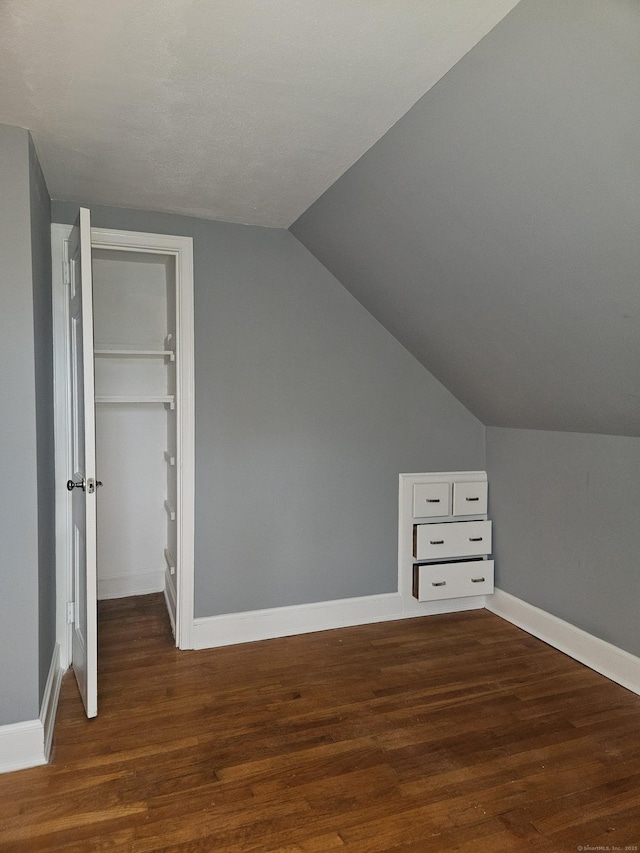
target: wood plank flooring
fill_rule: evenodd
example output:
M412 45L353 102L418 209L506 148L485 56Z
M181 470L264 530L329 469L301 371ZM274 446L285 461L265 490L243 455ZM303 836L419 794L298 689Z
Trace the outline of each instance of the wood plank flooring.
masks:
M476 611L344 629L207 651L181 652L174 648L161 595L100 603L99 717L86 721L72 676L64 677L51 765L0 776L0 852L5 853L115 851L217 853L380 853L569 851L596 849L636 851L640 846L640 699L488 612Z

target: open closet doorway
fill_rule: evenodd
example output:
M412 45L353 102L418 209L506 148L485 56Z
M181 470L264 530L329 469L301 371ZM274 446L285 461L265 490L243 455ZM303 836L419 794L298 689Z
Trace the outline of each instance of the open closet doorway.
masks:
M76 228L53 224L52 239L56 429L57 636L63 665L74 667L88 717L97 714L97 638L90 628L96 617L97 600L163 591L177 647L192 648L193 623L194 451L193 309L192 238L91 228L89 211L82 208ZM92 346L79 361L76 355L73 315L79 313L78 294L85 292L86 341L93 337ZM85 433L95 423L95 466L89 458L87 470L78 470L76 446L91 446ZM97 536L78 537L77 514L96 519ZM81 270L76 245L85 246L84 269L91 269L83 292L79 285ZM83 382L82 370L96 383Z

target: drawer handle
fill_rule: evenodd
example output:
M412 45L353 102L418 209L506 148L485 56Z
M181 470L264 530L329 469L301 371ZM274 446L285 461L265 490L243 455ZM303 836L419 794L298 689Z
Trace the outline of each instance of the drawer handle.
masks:
M479 542L483 540L483 537L470 537L469 540L471 542Z
M439 503L440 501L440 499L431 499L427 498L426 501L426 502L431 503Z
M479 578L471 578L471 582L474 583L481 583L485 581L485 578L483 577Z
M475 497L466 497L465 500L468 501L479 501L479 497L477 496Z
M437 545L444 544L444 540L430 540L430 544L433 545Z
M440 582L432 582L432 586L437 587L441 587L446 585L446 581L442 581Z

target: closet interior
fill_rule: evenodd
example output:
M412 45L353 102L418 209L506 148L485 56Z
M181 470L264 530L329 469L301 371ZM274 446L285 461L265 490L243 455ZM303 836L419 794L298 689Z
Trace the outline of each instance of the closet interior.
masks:
M94 248L92 259L93 286L97 477L102 483L97 502L97 565L98 599L105 599L163 591L175 633L177 528L178 495L177 488L176 357L176 275L174 255Z

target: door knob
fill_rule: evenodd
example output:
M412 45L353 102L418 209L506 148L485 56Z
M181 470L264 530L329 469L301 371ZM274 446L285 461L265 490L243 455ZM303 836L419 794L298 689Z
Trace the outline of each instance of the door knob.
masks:
M67 490L72 491L75 487L80 489L85 490L85 482L84 478L77 482L70 479L67 482Z

